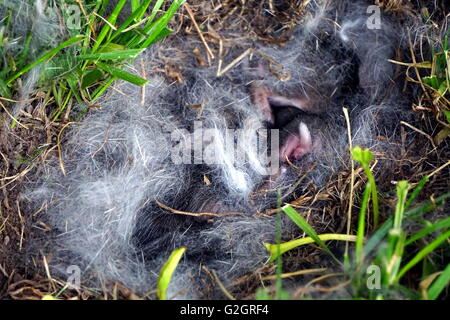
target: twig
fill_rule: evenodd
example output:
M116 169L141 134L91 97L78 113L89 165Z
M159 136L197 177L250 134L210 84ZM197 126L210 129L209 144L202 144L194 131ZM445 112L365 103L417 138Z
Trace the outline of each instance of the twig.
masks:
M244 58L251 53L253 49L251 48L248 49L235 59L222 70L219 72L218 72L217 76L219 77L226 73L228 71L238 63Z
M434 175L441 171L445 168L450 165L450 160L443 165L438 168L428 175L428 178L430 178Z
M109 25L109 27L115 31L118 29L107 20L95 12L93 12L94 14L95 15L105 22L105 23Z
M351 223L351 218L353 202L354 185L355 181L355 169L354 162L352 158L350 158L351 164L351 177L350 188L349 203L347 217L347 229L346 231L347 235L350 235ZM343 112L346 120L348 137L349 141L349 144L350 152L353 148L351 131L350 120L348 110L347 108L343 108ZM347 242L346 241L345 247L345 252L347 256L348 254L349 243Z
M53 279L51 275L49 266L47 260L46 256L42 253L44 269L47 276L48 281L52 288L52 291L56 291L56 287Z
M222 68L223 61L222 57L223 53L223 40L221 39L219 39L219 59L217 72L216 76L219 76L220 73Z
M57 146L59 158L60 167L62 172L65 177L66 175L66 173L63 164L61 148L61 137L62 133L66 127L76 122L68 122L68 123L64 125L60 131L57 136Z
M432 100L422 81L422 79L420 75L420 73L417 67L417 63L411 39L410 31L408 29L408 40L411 56L414 65L414 69L418 80L422 89L430 101L432 101ZM433 144L434 148L435 147L434 145L434 141Z
M417 128L406 122L402 121L400 121L400 123L421 134L427 138L431 143L434 148L436 148L436 146L431 136L429 135L423 131Z
M28 128L19 122L7 109L3 104L3 103L0 102L1 107L2 107L7 114L12 120L25 129L29 129Z
M226 297L230 300L236 300L236 298L231 295L229 291L228 291L220 280L218 276L214 270L212 270L210 271L206 266L202 266L202 267L213 279L217 284Z
M314 269L302 270L294 272L281 274L281 278L283 278L283 279L301 275L305 275L307 274L323 272L327 270L327 268L316 268L318 269ZM279 275L272 275L268 276L262 277L260 278L262 281L275 280L276 280L278 276Z
M145 100L146 96L145 95L146 91L146 87L145 85L141 87L141 104L143 105L145 104ZM143 60L141 60L141 65L142 75L145 80L146 78L146 74Z
M163 209L167 210L175 214L179 214L183 215L199 217L202 216L208 216L221 217L233 215L243 215L242 213L236 212L230 212L221 214L204 212L202 213L195 213L178 210L171 208L156 200L155 200L158 206L159 206Z
M195 27L197 32L207 51L211 58L212 59L214 59L214 55L208 45L196 21L192 11L188 3L186 2L184 5Z

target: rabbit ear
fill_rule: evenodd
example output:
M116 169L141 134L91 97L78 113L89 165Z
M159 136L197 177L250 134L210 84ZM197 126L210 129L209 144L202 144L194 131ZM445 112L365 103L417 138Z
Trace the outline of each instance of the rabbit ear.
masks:
M273 94L272 93L271 89L266 86L260 86L252 84L250 91L251 91L251 95L253 103L259 108L259 112L261 112L267 122L273 124L275 120L269 101L269 97Z
M263 115L266 121L273 125L273 124L277 125L276 122L276 116L273 108L277 108L279 110L284 107L294 107L300 110L310 113L318 113L318 110L313 110L309 101L305 98L289 98L282 96L278 95L274 95L272 89L264 85L260 86L252 84L250 91L251 93L252 101Z
M274 107L295 107L301 110L306 112L315 113L310 104L306 98L289 98L284 96L274 95L269 97L268 96L268 101L271 106Z
M283 145L280 150L280 160L285 163L288 160L297 160L301 158L307 154L312 152L313 145L310 131L306 125L302 122L301 122L298 129L298 132L289 136L286 141Z
M313 114L318 114L324 111L313 108L310 99L304 98L290 98L283 96L279 95L275 95L270 87L263 85L252 84L250 89L252 101L256 106L259 110L259 111L270 124L276 124L275 109L279 109L284 107L293 107L305 112Z

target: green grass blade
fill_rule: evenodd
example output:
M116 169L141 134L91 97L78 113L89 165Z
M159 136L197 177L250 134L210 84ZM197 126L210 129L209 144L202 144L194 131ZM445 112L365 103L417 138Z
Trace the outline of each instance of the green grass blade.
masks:
M159 10L164 2L164 0L157 0L157 1L154 6L151 13L147 23L144 27L143 31L144 33L148 33L151 29L153 25L153 21Z
M96 10L94 11L99 11L97 12L101 15L103 15L108 6L109 2L109 0L97 0Z
M162 39L169 35L174 31L166 27L165 26L154 39L147 45L150 46Z
M409 208L415 199L416 199L419 194L423 189L425 185L429 180L429 178L428 176L424 176L419 182L415 189L413 191L410 197L405 205L405 209Z
M371 253L383 240L386 236L393 225L393 217L391 217L385 221L383 225L376 230L369 239L366 244L364 250L367 255ZM450 198L450 192L437 198L433 201L430 200L423 204L413 208L405 212L405 218L412 218L418 216L423 215L435 209L443 204L446 199Z
M135 12L140 6L140 0L131 0L132 13L133 12Z
M68 103L69 102L72 95L72 91L68 92L68 93L64 102L56 111L56 115L53 117L53 121L55 121L59 118L60 114L64 111Z
M408 182L406 181L399 181L397 185L396 192L397 190L397 199L395 211L394 216L394 220L393 227L398 235L400 235L402 231L402 225L404 218L405 204L408 191L410 186Z
M154 23L155 26L152 25L150 29L151 29L151 33L149 37L144 41L142 45L140 45L141 48L145 48L149 46L150 44L154 43L159 36L160 32L162 32L166 26L167 24L176 12L181 5L182 4L183 4L185 0L175 0L171 5L167 11Z
M172 276L182 257L187 248L183 247L173 251L166 262L163 266L160 273L158 280L157 287L157 295L160 300L167 300L167 290L171 280Z
M148 80L142 78L125 71L119 69L110 65L105 64L100 62L96 62L96 65L103 70L118 78L122 79L136 85L141 86L145 85L148 81Z
M374 227L378 226L379 222L379 213L378 194L374 176L370 170L368 170L368 181L370 181L372 186L371 188L372 194L373 215L374 223Z
M269 262L273 262L280 256L288 251L298 247L317 242L313 238L309 237L305 237L305 238L293 240L291 241L279 244L274 244L264 243L264 245L270 254ZM322 242L329 241L341 241L356 242L357 237L353 235L339 234L322 234L317 236Z
M147 19L148 20L146 25L145 25L143 29L139 29L139 27L133 30L140 34L134 37L128 42L128 46L133 48L138 47L145 48L144 46L140 46L141 41L147 37L149 32L153 27L155 25L153 21L162 5L164 2L164 0L157 0L155 4L152 9L152 11L150 15Z
M106 22L99 34L91 51L93 53L95 53L111 29L110 25ZM119 0L119 1L110 16L107 20L111 25L114 25L123 7L126 3L127 0Z
M112 41L122 33L132 22L136 20L140 20L145 12L152 2L154 0L145 0L141 6L136 10L133 10L133 12L125 21L112 35L107 41L106 43L110 43Z
M370 163L374 158L372 153L367 149L361 149L358 145L351 150L352 156L354 160L360 163L363 168L369 183L371 184L372 201L374 225L378 227L379 218L379 214L378 195L377 188L375 180L370 168Z
M396 279L397 281L408 271L424 258L430 253L433 251L445 241L447 241L450 236L450 231L446 231L448 232L442 234L432 242L425 247L416 254L400 271Z
M407 240L405 244L406 245L408 245L428 235L441 229L445 229L450 228L450 217L449 217L435 223L432 225L426 228L421 230L409 238Z
M389 262L386 271L388 279L388 284L391 285L397 282L398 271L400 267L403 257L404 250L405 244L404 246L406 235L405 231L400 234L395 234L393 238L394 238L395 242L391 240L391 244L394 248L392 252L389 253Z
M277 259L277 267L276 274L277 274L275 286L276 287L275 296L276 299L280 299L280 297L282 294L282 263L283 263L280 252L280 248L282 233L282 223L281 210L277 213L276 220L276 253L278 254ZM277 208L280 209L282 205L281 195L281 191L277 189Z
M78 103L82 103L83 101L79 93L78 80L78 76L72 73L66 76L66 80L68 84L70 89L74 95Z
M84 39L84 36L80 35L71 38L55 48L51 50L35 61L24 68L22 69L10 78L7 80L6 84L8 85L25 73L29 71L41 63L49 59L63 49L71 45Z
M0 78L0 96L8 98L11 98L11 92L4 81Z
M94 69L84 73L82 77L81 88L84 89L100 81L104 76L104 72L98 68L94 68Z
M449 285L450 281L450 264L448 264L446 268L432 284L428 290L428 298L432 300L433 300L437 299L444 289Z
M99 53L87 54L80 55L76 57L77 59L86 60L115 60L134 59L144 50L142 49L129 49L125 50L118 50L110 52L103 52Z
M363 262L364 254L363 247L364 243L365 231L365 218L368 204L369 200L369 196L371 193L371 184L369 181L366 185L360 210L358 223L357 238L355 251L356 259L358 265Z
M285 205L282 209L296 225L300 228L310 237L326 252L337 261L339 262L339 261L320 238L310 224L299 214L289 205Z
M17 65L21 65L25 63L26 59L28 58L29 52L30 47L32 38L32 34L33 33L29 32L25 41L23 50L21 52L16 62Z
M117 80L117 78L115 77L110 77L110 79L107 79L106 83L105 83L101 86L100 86L95 90L93 95L92 96L92 101L94 101L100 97L103 93L107 89L113 84L113 82Z

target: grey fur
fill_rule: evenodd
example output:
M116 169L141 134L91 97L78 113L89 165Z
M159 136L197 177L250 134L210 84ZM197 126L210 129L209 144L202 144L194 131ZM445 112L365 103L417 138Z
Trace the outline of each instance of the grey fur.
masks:
M389 138L394 137L399 117L406 114L405 104L394 76L394 67L386 60L394 57L396 48L401 47L399 24L386 16L381 30L370 30L365 27L367 1L313 1L310 6L310 16L304 24L299 26L292 41L282 48L259 47L260 51L281 63L292 78L286 82L277 81L269 74L259 75L249 68L253 62L235 68L222 78L216 78L216 67L199 68L190 54L189 38L167 40L158 44L143 57L150 83L146 88L146 104L141 104L141 89L125 83L119 84L97 103L102 106L101 110L91 112L80 122L72 126L62 146L65 176L56 160L48 166L28 195L38 205L46 201L48 222L57 230L52 266L63 274L67 265L76 264L82 266L84 279L93 271L101 280L116 280L139 292L144 292L153 286L161 266L172 250L184 246L188 248L171 285L171 294L188 289L185 298L202 297L201 288L198 292L200 264L217 271L220 279L226 284L261 265L268 258L262 242L273 242L275 238L275 220L257 215L258 211L276 205L274 194L252 199L250 194L266 183L269 177L256 170L254 162L248 161L229 167L223 162L216 165L173 165L170 152L173 146L169 133L192 129L194 120L202 121L204 127L216 128L223 138L226 129L241 128L255 129L266 126L263 116L252 102L246 85L252 82L270 87L284 96L300 95L310 99L315 109L311 112L297 114L293 121L306 123L314 137L322 141L322 148L299 160L297 164L301 169L316 161L318 167L311 175L311 181L322 185L348 162L346 127L342 112L344 106L350 109L354 144L381 150L387 146L377 138L381 133ZM174 47L187 55L181 63L185 84L172 83L152 72L154 67L165 63ZM239 211L243 215L216 217L213 222L172 213L159 207L156 201L178 210L193 212L212 212L220 213ZM298 173L284 164L282 174L269 183L273 189L289 185L298 180ZM290 125L281 127L281 137L289 133ZM244 146L243 151L250 155L255 151ZM334 20L344 28L339 30L329 19ZM212 183L208 185L202 180L205 174ZM201 104L201 110L190 107Z

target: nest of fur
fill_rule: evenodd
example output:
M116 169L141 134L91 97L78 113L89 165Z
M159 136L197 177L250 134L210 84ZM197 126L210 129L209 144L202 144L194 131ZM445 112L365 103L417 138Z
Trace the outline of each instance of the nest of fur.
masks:
M0 296L15 299L39 299L46 294L59 291L66 284L49 272L48 265L53 258L43 251L36 255L36 248L28 245L32 242L41 239L53 228L47 224L47 218L43 216L44 207L28 213L21 194L35 172L48 167L48 163L54 160L57 149L73 139L81 139L76 136L66 136L61 146L61 136L67 128L72 110L68 110L60 122L52 122L48 117L50 104L38 91L20 116L20 122L27 127L11 130L6 122L2 123L0 130L1 173L0 218ZM295 24L303 19L308 1L293 0L287 1L268 0L264 1L246 1L230 0L216 3L209 1L206 6L202 1L192 1L190 5L194 20L183 7L172 23L172 27L176 32L176 37L197 37L196 24L202 26L204 40L218 57L216 61L230 62L238 56L236 52L255 40L274 45L285 45L293 36ZM412 100L418 101L411 105L412 112L407 125L401 128L400 142L396 142L400 156L391 160L388 154L376 154L377 159L389 162L392 167L388 175L382 170L376 170L376 177L383 195L381 207L390 208L394 200L393 182L405 179L415 183L423 176L432 173L450 158L450 148L448 138L437 147L431 138L442 126L436 118L437 107L429 97L429 93L418 90ZM346 225L346 212L349 206L350 182L351 169L343 166L330 180L319 186L309 185L309 192L295 195L291 204L304 212L318 233L342 233ZM102 283L103 292L93 291L83 286L81 290L65 290L61 296L67 299L114 298L140 299L143 295L138 295L119 282ZM313 246L292 251L284 258L285 271L305 268L317 268L332 265L317 248ZM429 10L436 13L436 29L427 35L440 35L442 7L435 7L434 2L417 4L413 1L374 1L379 5L401 17L417 16L421 8L427 5ZM274 273L274 265L265 265L230 282L227 287L235 297L251 297L263 278ZM421 196L423 200L449 191L450 170L444 170L432 178L426 190ZM175 81L183 81L183 67L169 59L162 70L157 70L155 80L161 77ZM199 68L210 63L203 41L197 38L194 52ZM213 297L218 278L205 267L201 272L208 275L202 284L206 298L210 292ZM180 193L175 179L171 184L156 186L165 193ZM420 44L428 39L413 38L411 42L418 59L420 59ZM358 170L354 194L360 194L365 181ZM95 130L95 123L84 122L79 124L90 130ZM277 212L276 207L260 213L269 216ZM318 293L327 291L319 285L315 287ZM104 110L113 117L122 115ZM269 287L272 283L270 279L264 281ZM355 208L360 199L354 199ZM305 282L313 278L305 276ZM176 47L172 50L176 55Z

